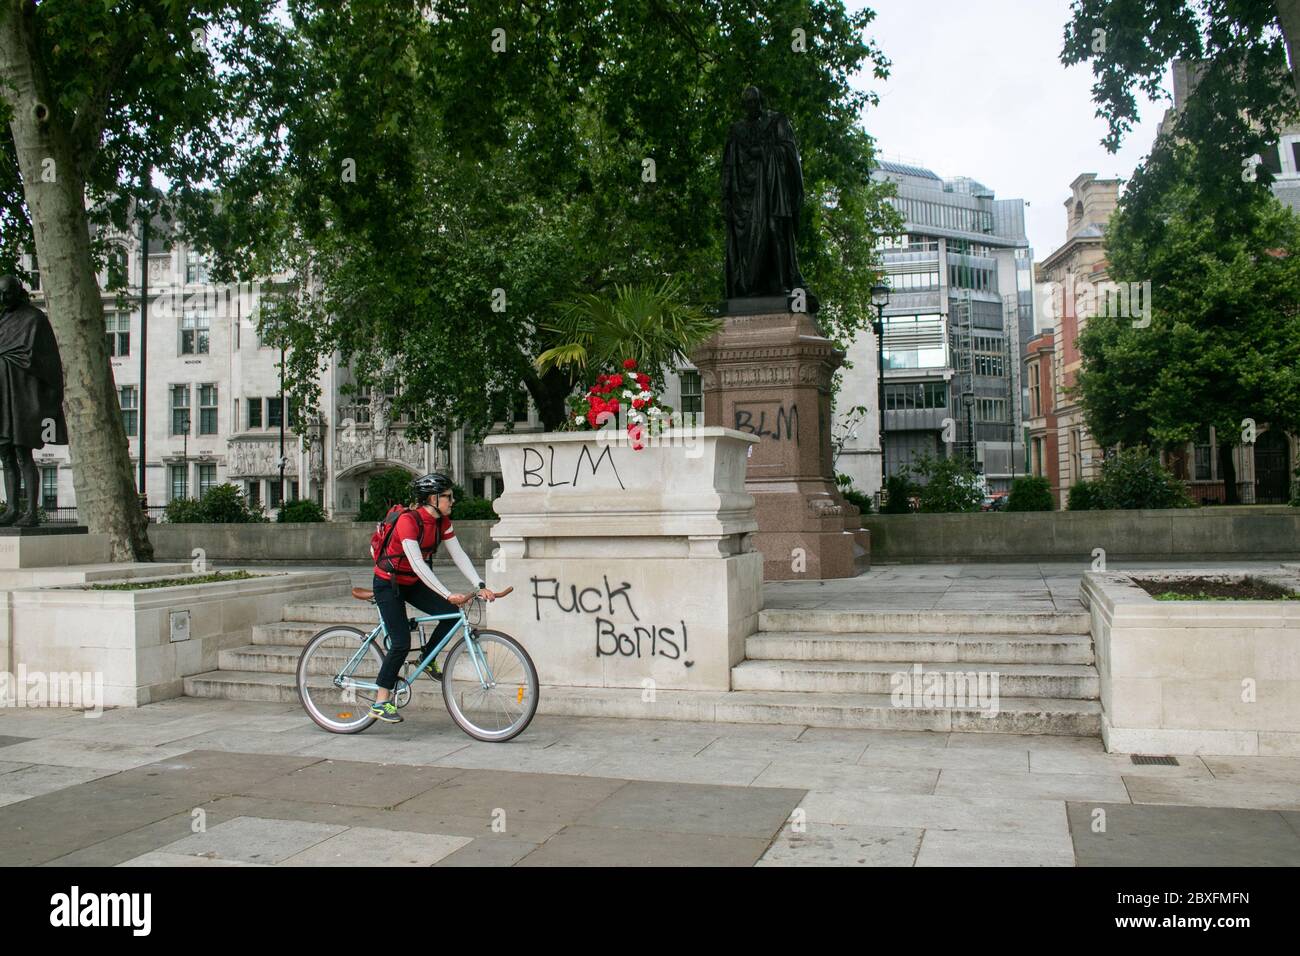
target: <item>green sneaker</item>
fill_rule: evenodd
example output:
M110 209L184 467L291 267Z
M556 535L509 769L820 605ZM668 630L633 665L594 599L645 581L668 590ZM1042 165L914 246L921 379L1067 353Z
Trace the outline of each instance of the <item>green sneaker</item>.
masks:
M386 722L402 722L404 718L399 714L397 709L391 701L385 701L385 702L373 704L368 713L372 716Z
M425 668L424 673L436 681L442 682L442 674L435 657Z

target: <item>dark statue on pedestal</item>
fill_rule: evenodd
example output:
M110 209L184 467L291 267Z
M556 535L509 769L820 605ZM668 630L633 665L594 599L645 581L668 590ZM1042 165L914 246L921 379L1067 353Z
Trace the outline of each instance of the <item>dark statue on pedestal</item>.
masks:
M792 125L784 114L763 108L761 92L752 85L741 94L745 117L731 126L722 162L722 192L726 237L726 295L729 300L756 297L787 296L805 287L796 256L796 236L804 194L800 159Z
M34 527L39 521L40 480L32 452L49 444L64 445L69 443L63 409L63 374L57 343L46 314L30 304L27 292L15 276L0 276L0 462L3 466L6 506L0 517L0 526ZM19 474L25 486L26 512L17 511Z

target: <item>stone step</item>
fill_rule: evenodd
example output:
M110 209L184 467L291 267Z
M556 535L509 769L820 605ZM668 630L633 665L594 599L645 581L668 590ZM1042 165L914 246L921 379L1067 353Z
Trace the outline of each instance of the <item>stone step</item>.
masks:
M746 639L746 659L754 660L888 661L932 662L1093 664L1094 660L1091 638L1087 635L1065 634L963 634L895 633L890 634L778 631L760 631Z
M312 622L322 624L347 623L372 627L379 621L378 610L372 603L349 597L344 598L314 601L307 603L286 605L283 609L282 620L286 622Z
M303 649L301 645L280 645L255 644L221 651L218 658L218 670L287 674L295 674ZM328 648L313 654L311 674L333 674L347 662L355 651L354 647L349 651L339 648ZM415 665L420 659L418 648L413 648L409 655L410 662Z
M912 662L826 661L794 660L747 660L732 668L732 688L737 691L770 691L845 694L891 694L897 684L896 675L904 675L908 688L914 683L921 690L928 686L929 675L943 675L944 685L961 674L959 689L969 687L968 693L993 693L992 675L997 674L996 692L999 697L1093 699L1099 697L1099 676L1092 665L1002 663L979 665L945 662L922 664L919 675L915 674Z
M759 611L759 632L810 632L895 634L901 633L948 634L1090 634L1090 618L1086 612L974 610L842 610L773 608Z
M543 714L747 723L774 723L822 727L1099 736L1101 707L1098 701L1043 698L1001 698L997 713L986 716L977 708L918 708L894 706L889 695L761 691L706 692L658 691L654 701L645 701L642 688L583 688L543 686L538 711ZM292 675L237 671L214 671L185 678L185 693L193 697L290 703L299 700ZM430 682L419 683L408 709L427 710L443 708L442 699Z
M252 643L256 645L279 646L292 646L300 649L306 645L310 639L322 630L340 622L323 623L319 622L284 621L254 625L252 631ZM346 623L342 626L355 628L365 634L377 622L371 622L370 627L357 623Z
M923 708L893 707L889 695L834 694L814 692L746 691L716 692L658 691L654 702L643 701L643 689L543 687L538 712L559 715L709 721L724 723L774 723L821 727L1065 735L1098 737L1101 729L1100 702L1047 698L1001 698L998 714L986 716L974 708Z

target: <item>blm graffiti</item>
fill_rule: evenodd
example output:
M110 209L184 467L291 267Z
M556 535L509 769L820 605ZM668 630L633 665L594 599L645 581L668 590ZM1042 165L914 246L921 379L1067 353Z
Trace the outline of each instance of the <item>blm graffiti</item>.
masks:
M595 657L615 656L640 659L660 658L682 662L684 667L691 667L695 662L689 658L688 630L683 618L670 624L644 622L633 606L631 583L625 582L614 588L606 575L602 575L602 585L563 584L558 578L531 577L536 620L540 621L542 608L551 604L562 613L589 618L593 625Z
M783 405L777 408L773 420L768 420L768 409L757 409L757 421L755 421L755 410L736 406L734 430L746 432L762 438L769 438L776 441L793 440L795 444L799 444L798 426L799 422L797 405L793 403L787 408ZM769 431L768 424L772 426Z

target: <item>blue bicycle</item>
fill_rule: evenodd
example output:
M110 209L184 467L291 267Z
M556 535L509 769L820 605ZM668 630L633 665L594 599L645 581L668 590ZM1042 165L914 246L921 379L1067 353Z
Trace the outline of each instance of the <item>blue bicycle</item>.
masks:
M441 684L444 701L454 722L470 736L481 741L502 742L519 735L528 725L538 709L539 681L533 661L521 644L508 634L475 626L481 621L482 601L477 596L455 613L412 618L412 653L420 654L417 664L405 663L391 698L397 707L405 707L413 697L412 681L422 674ZM331 732L349 734L364 731L378 719L368 713L379 689L377 679L390 643L382 619L368 634L355 627L340 625L323 629L309 640L297 664L296 679L300 700L314 723ZM426 624L454 618L457 623L434 647L426 647ZM353 597L374 603L373 591L353 587ZM429 667L448 645L440 674ZM493 595L502 598L514 589L507 588ZM417 631L421 641L418 649L413 641Z

